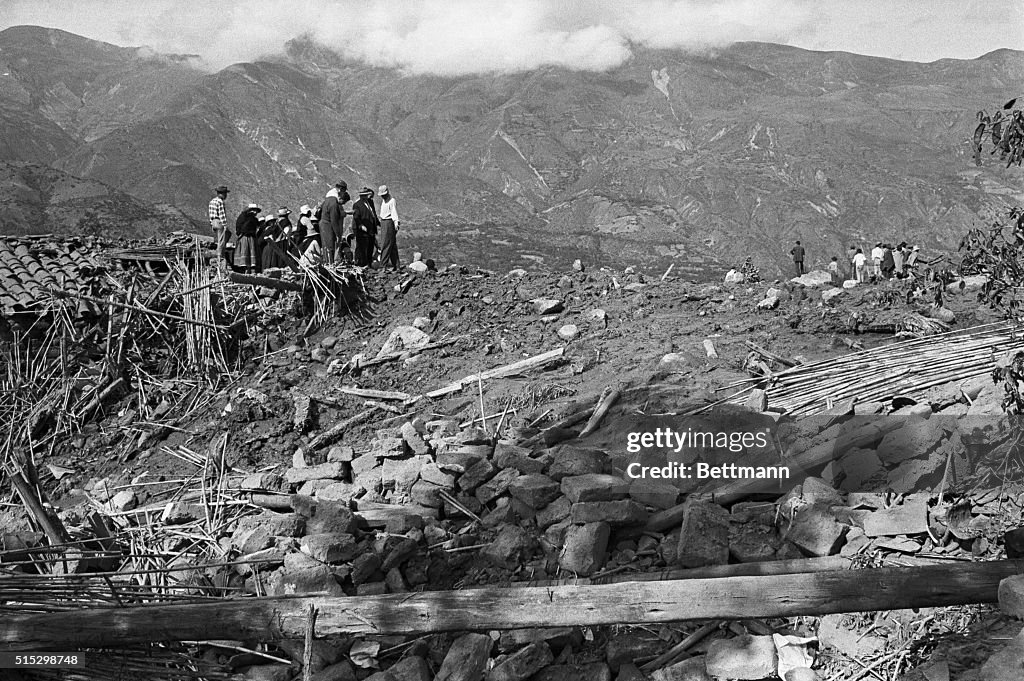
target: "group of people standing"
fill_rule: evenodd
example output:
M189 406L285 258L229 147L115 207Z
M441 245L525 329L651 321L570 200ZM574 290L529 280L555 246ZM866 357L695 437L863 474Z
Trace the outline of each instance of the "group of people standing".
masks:
M850 265L849 278L864 283L907 277L917 264L920 248L916 246L910 247L905 241L894 247L890 243L877 242L870 254L870 259L863 253L863 249L854 245L850 245L848 254ZM797 276L804 274L804 263L806 251L799 240L790 251ZM841 269L838 257L833 256L827 268L835 285L842 285L844 273Z
M353 264L357 266L371 266L376 260L383 268L397 270L399 263L397 233L400 227L396 200L386 185L379 186L380 206L375 205L373 190L365 186L359 191L357 200L349 208L350 196L345 182L337 182L315 208L308 205L302 205L295 223L290 220L291 211L284 206L261 217L263 210L258 204L250 203L239 214L235 222L235 246L231 264L235 270L250 274L277 267L309 267L317 265ZM232 233L227 222L225 202L230 191L225 185L215 188L216 196L209 202L208 215L215 238L218 263L226 263L224 256Z
M910 247L906 242L902 242L895 247L889 243L877 242L870 253L870 257L864 253L862 248L851 245L849 251L849 255L852 267L852 278L861 283L866 283L907 277L917 265L920 250L918 246ZM833 257L833 264L838 272L837 258Z

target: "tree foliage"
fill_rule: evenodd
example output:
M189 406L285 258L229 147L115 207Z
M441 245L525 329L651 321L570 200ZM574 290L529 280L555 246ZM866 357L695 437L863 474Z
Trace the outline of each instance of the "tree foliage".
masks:
M985 275L987 279L979 294L979 300L1005 313L1007 317L1017 316L1024 304L1021 294L1024 283L1024 209L1015 206L1009 213L1009 220L996 220L987 228L975 228L970 230L960 242L959 249L961 256L959 270L960 276Z
M975 163L981 166L984 147L987 140L992 145L991 156L998 152L1000 160L1005 161L1007 167L1014 164L1020 166L1024 160L1024 111L1014 108L1018 98L1014 98L990 115L985 111L979 111L977 115L978 123L973 136L974 154Z

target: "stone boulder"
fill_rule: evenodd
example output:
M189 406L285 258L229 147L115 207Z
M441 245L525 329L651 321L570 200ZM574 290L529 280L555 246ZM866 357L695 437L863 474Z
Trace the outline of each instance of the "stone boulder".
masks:
M430 336L414 326L397 326L391 333L381 348L377 356L381 357L405 350L422 348L430 342Z
M789 280L795 284L802 285L809 288L813 288L830 285L832 280L830 272L819 270L815 270Z

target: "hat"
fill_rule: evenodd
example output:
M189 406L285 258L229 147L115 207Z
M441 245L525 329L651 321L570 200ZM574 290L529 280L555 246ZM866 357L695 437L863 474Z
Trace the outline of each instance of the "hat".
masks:
M248 206L247 210L251 211L256 210L254 211L259 212L263 209L260 206L254 203L250 203Z
M358 193L359 196L371 196L374 194L373 190L369 188L364 186Z
M387 185L381 185L378 190L378 194L381 195L387 195L389 192Z
M312 210L310 206L307 204L303 204L300 208L300 215L306 215L311 214Z
M882 246L882 242L877 242L876 245L876 247L880 247Z
M223 185L219 185L221 186L216 187L215 192L218 193L229 193L230 190L225 186Z
M291 212L291 211L285 207L282 207L278 209L277 214L279 217L284 217L292 213Z
M347 190L347 184L343 181L337 181L334 186L339 189L343 190Z
M916 246L916 245L911 249L914 251L918 251L920 250L919 246Z

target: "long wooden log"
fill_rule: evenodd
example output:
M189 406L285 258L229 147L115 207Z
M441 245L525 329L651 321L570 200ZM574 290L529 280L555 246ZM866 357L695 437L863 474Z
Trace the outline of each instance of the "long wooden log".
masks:
M514 363L493 368L476 374L472 374L444 387L425 393L425 397L432 398L441 397L458 391L467 385L475 384L481 381L496 378L501 378L518 374L524 371L544 365L562 356L565 348L558 348Z
M264 287L282 291L295 291L300 292L304 289L300 283L267 277L231 272L228 275L229 280L235 283Z
M310 604L318 609L315 635L417 635L453 631L623 624L648 624L697 620L767 618L997 602L998 582L1008 576L1024 573L1024 560L1001 561L904 568L882 568L814 573L578 586L495 588L357 597L287 597L236 599L177 605L145 605L122 608L91 608L69 612L5 614L0 629L0 651L119 646L140 642L224 639L269 641L304 637Z

